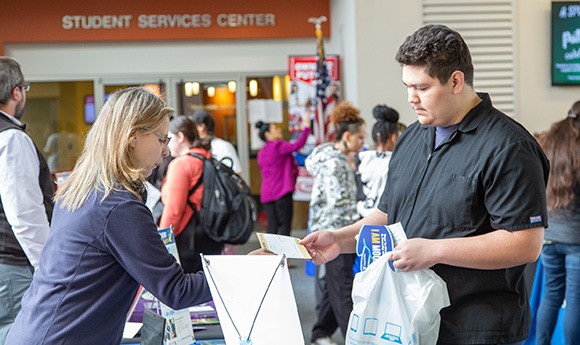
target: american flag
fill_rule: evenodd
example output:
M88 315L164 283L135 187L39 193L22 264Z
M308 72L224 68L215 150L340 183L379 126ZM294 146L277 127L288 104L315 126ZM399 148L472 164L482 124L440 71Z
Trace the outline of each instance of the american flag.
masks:
M332 126L330 122L330 115L327 106L327 101L326 90L330 82L330 80L327 69L323 44L323 36L320 23L316 23L317 51L316 89L316 106L315 117L313 123L313 131L316 138L317 145L332 140L334 136Z

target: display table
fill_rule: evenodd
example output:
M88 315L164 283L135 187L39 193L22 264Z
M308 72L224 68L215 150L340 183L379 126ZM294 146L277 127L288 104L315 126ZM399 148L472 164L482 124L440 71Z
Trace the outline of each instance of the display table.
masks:
M219 325L208 325L203 327L198 326L194 326L194 333L196 340L192 345L225 345L225 341L223 338L223 334ZM130 339L123 339L121 344L130 345L140 345L140 337Z
M191 307L190 312L194 334L196 341L191 345L225 345L224 337L217 317L218 316L212 301L206 305ZM140 298L137 302L129 320L131 322L143 322L143 316L146 304L151 303L151 301L146 298ZM135 338L131 338L123 339L121 344L130 344L139 345L140 339L140 333L138 333Z

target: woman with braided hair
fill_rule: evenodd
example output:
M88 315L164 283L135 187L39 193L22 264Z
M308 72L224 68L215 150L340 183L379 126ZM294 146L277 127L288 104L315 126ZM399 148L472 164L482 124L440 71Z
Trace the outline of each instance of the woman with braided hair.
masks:
M385 187L388 171L388 167L392 152L401 130L406 127L398 122L399 118L398 111L383 104L373 107L373 116L376 120L372 130L372 136L375 146L374 150L361 151L355 158L357 190L357 211L361 217L365 217L377 208L378 203Z

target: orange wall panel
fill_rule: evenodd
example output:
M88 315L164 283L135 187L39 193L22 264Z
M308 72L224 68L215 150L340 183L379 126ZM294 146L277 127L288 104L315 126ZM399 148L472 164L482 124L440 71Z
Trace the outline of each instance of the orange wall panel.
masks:
M0 54L4 43L11 42L70 42L115 41L184 40L282 38L314 37L314 25L308 22L308 18L324 16L329 17L329 0L215 0L211 1L191 0L148 1L126 0L121 1L115 0L86 1L70 0L48 1L44 0L3 0L0 15ZM323 32L329 36L330 25L327 21L323 26Z

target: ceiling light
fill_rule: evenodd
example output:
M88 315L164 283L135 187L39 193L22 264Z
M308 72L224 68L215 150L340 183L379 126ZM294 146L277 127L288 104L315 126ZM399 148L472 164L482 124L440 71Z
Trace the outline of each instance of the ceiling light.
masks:
M214 97L215 95L215 91L216 93L215 87L211 86L207 88L207 93L208 97Z
M192 84L192 89L193 95L198 95L200 91L200 84L198 82L194 82L190 84Z
M228 88L229 92L234 93L236 92L237 87L237 83L234 81L229 81L227 85L228 85Z
M258 94L258 84L257 80L253 79L249 81L249 92L252 97L256 97Z

